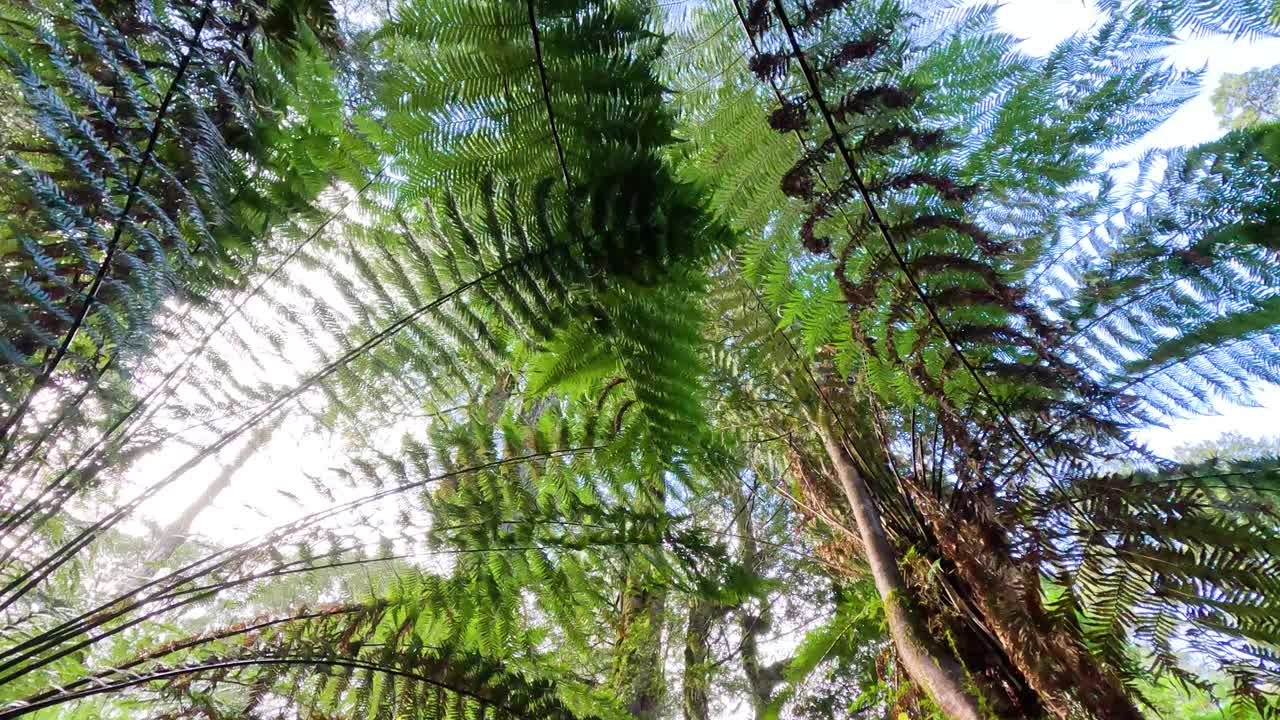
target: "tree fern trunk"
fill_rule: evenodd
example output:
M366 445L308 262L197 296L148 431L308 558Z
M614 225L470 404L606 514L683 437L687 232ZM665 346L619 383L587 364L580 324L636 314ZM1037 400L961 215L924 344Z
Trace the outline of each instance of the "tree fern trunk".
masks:
M876 506L868 486L842 446L825 423L819 421L816 426L854 516L876 587L883 601L886 619L892 640L902 663L914 682L929 694L948 717L957 720L980 720L982 716L977 700L968 688L963 669L932 641L919 618L909 604L906 586L897 564L896 554L886 535Z
M1118 720L1141 720L1142 716L1119 676L1102 664L1081 641L1041 608L1039 562L1025 558L1014 560L1004 548L988 544L984 539L1000 537L1000 529L982 518L996 514L990 506L964 513L946 511L927 496L921 499L923 513L933 526L943 555L953 562L956 573L1008 657L1036 695L1038 702L1055 717L1065 720L1079 716L1081 705L1090 717Z

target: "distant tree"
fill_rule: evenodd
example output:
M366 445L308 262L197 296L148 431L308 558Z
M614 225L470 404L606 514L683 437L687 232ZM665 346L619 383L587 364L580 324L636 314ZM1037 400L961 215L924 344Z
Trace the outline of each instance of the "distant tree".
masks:
M1280 64L1269 68L1257 68L1241 73L1228 73L1223 75L1211 98L1215 112L1223 129L1235 129L1280 119Z
M1259 458L1280 455L1280 435L1252 437L1233 431L1221 434L1217 438L1179 445L1173 449L1174 456L1179 462L1190 463L1200 462L1215 458L1234 461L1251 460Z

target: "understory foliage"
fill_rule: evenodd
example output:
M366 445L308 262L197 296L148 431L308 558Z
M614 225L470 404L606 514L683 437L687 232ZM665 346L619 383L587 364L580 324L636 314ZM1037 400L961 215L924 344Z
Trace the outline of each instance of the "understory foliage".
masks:
M4 152L0 374L0 717L621 718L701 720L746 708L755 718L941 717L946 703L909 658L924 654L961 672L960 692L985 715L1004 718L1139 718L1175 693L1212 697L1231 717L1280 717L1280 459L1269 452L1166 460L1142 445L1139 430L1255 399L1280 380L1280 125L1256 123L1195 147L1134 150L1201 89L1202 72L1174 70L1165 57L1187 34L1257 38L1280 33L1267 3L1104 0L1093 24L1039 57L999 28L995 5L927 0L723 0L673 5L611 0L404 0L394 3L13 1L0 5ZM905 647L894 622L906 616L929 648Z

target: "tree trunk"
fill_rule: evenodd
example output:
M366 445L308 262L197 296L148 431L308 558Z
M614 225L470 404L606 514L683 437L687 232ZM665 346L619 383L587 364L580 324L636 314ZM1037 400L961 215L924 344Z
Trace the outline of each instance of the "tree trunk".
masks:
M947 717L957 720L982 720L977 700L966 687L966 677L962 668L932 641L910 604L906 586L897 563L896 554L886 535L876 506L868 486L842 446L825 423L819 421L816 426L854 516L875 584L882 601L891 637L903 666L916 684L931 696Z
M612 683L631 715L638 720L656 720L660 717L664 687L662 641L662 634L665 606L665 596L661 591L645 587L644 579L633 575L628 581L628 586L622 595L618 642L613 660Z
M199 515L229 486L235 475L254 454L268 441L283 419L281 414L256 431L231 462L223 467L218 476L207 485L199 497L185 508L183 512L163 530L148 558L148 562L159 563L167 561L187 539L192 525Z
M720 609L702 600L697 600L689 609L686 629L682 699L684 720L709 720L708 676L709 644L708 640L715 618L721 614Z
M741 646L742 666L748 684L754 719L760 720L764 717L774 690L781 681L785 660L769 665L762 665L759 656L759 638L772 624L767 605L757 614L746 612L739 608L737 614L738 623L742 634ZM732 497L735 508L740 508L735 517L735 526L738 539L738 560L748 572L757 573L761 572L761 561L755 537L755 528L749 499L743 495L741 486L734 482Z
M619 603L618 638L614 653L611 684L635 720L656 720L660 717L665 687L663 641L662 635L665 616L666 590L652 582L653 570L642 556L630 559L626 570L625 583ZM637 509L660 515L665 509L665 488L660 481L654 486L640 489L635 500Z
M759 656L758 639L769 621L766 612L760 616L745 612L739 612L739 624L743 634L741 649L743 670L747 679L754 718L760 720L764 718L774 691L782 681L787 659L769 664L762 664Z

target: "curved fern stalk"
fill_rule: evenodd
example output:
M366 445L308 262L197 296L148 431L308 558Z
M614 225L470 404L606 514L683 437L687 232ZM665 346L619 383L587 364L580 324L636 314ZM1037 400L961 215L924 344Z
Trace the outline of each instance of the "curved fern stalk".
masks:
M90 447L63 472L72 473L117 431L126 431L130 425L147 421L148 415L135 420L132 416L152 403L154 397L163 395L167 388L184 381L191 370L191 364L206 351L210 343L227 324L241 315L246 305L256 297L296 259L333 221L342 216L350 205L357 200L386 173L385 166L355 191L354 196L346 198L341 206L331 212L309 232L307 236L287 254L247 292L241 293L208 329L204 330L193 348L183 351L181 360L163 375L161 379L125 410L108 427ZM53 435L62 422L61 415L59 420L50 424L29 444L23 456L5 471L7 478L18 473ZM183 324L195 306L188 306L174 322L178 327ZM81 392L81 398L93 391L96 381L87 384ZM0 524L1 531L13 518L6 518L5 524ZM73 406L67 408L63 413L72 411Z
M427 634L434 625L436 614L428 609L436 602L443 602L437 592L448 590L435 583L418 582L397 598L379 598L361 605L324 606L312 611L305 609L277 618L260 618L164 644L111 668L28 698L13 710L18 714L32 707L84 697L77 693L81 688L110 687L112 692L125 688L114 681L122 675L124 680L136 680L157 669L142 666L179 652L187 653L202 648L205 655L194 660L204 662L227 657L218 647L204 647L248 634L247 643L252 644L251 657L244 657L244 651L233 653L233 660L278 660L285 656L300 656L309 659L338 652L338 665L349 667L369 667L370 659L383 666L394 648L399 666L429 664L431 659L421 654L430 650L418 632L406 633L407 627L418 622ZM481 676L460 687L464 691L480 692L496 686ZM429 656L453 662L461 660L461 653L431 651ZM448 608L447 615L459 624L467 623L455 617L462 607L441 605ZM369 657L359 649L368 645L381 657ZM269 635L263 631L284 624L289 626ZM182 700L183 692L180 686L174 700ZM357 693L371 692L367 685ZM172 669L168 666L159 666L160 671ZM519 552L528 548L508 548Z
M241 293L228 309L224 310L212 326L203 331L194 347L183 352L180 361L172 366L160 379L111 421L104 431L22 507L13 512L0 523L0 534L6 534L22 524L27 524L26 533L14 541L0 558L0 567L4 566L29 537L58 512L71 493L81 491L82 487L72 488L68 485L84 465L103 461L112 450L109 442L121 447L129 445L130 439L127 434L130 427L147 422L161 407L155 399L164 399L172 387L183 382L189 375L195 362L224 328L244 311L245 306L256 297L276 278L336 219L385 172L385 168L356 190L355 198L349 198L321 222L246 293ZM43 430L24 454L5 475L12 478L42 445L53 434ZM192 309L187 307L176 322L181 323ZM52 494L56 494L54 503L43 502ZM93 388L90 383L82 393L87 394ZM35 517L43 507L44 515Z
M77 654L110 637L173 615L174 611L209 600L224 592L264 580L274 580L293 575L315 574L328 570L346 569L407 560L479 553L512 553L516 558L521 554L554 550L556 545L529 545L497 548L464 548L429 551L320 563L309 560L296 560L247 574L188 588L167 589L162 593L121 608L108 606L99 607L90 624L62 633L59 638L40 638L57 651L6 676L6 681L16 681L27 673ZM116 668L102 671L61 686L60 691L88 684L98 684L101 677L120 673ZM625 547L635 540L622 539L585 545L575 544L576 549ZM66 641L100 628L106 629L84 641L59 649L53 641ZM178 649L198 646L218 637L201 634ZM59 691L49 690L39 696L55 696ZM146 612L130 615L134 610L146 607ZM110 622L118 619L125 621L107 628ZM191 582L202 578L191 577L184 582ZM229 634L234 635L243 632L237 629ZM167 653L176 648L165 646ZM329 554L341 555L341 551L333 551ZM318 616L323 617L333 614L325 612ZM286 619L269 624L293 621ZM150 653L142 659L153 659ZM127 595L119 601L128 600Z
M6 519L0 527L4 532L10 532L26 523L25 532L11 543L0 560L0 565L7 563L28 538L32 537L44 523L56 515L59 509L74 493L83 492L85 485L77 475L83 463L88 462L92 466L101 464L111 453L118 452L108 443L114 433L127 425L129 421L143 422L161 408L153 402L150 412L134 419L135 412L147 406L158 395L162 397L178 373L190 372L192 362L207 348L209 343L226 324L242 311L245 304L262 291L269 281L283 271L287 263L298 257L304 246L314 240L325 227L343 211L344 206L331 214L246 294L242 294L229 310L225 311L214 324L199 337L195 348L185 353L180 362L174 365L157 384L131 404L121 415L117 416L103 433L23 507ZM129 437L121 437L113 442L114 447L127 447L130 441ZM157 445L153 443L139 448L132 448L129 452L135 455ZM195 464L211 455L216 449L192 459ZM375 175L359 191L365 190L377 179ZM41 502L52 493L56 495L52 503ZM223 437L224 445L234 440L235 436ZM44 514L35 517L42 509Z
M341 362L341 359L311 378L308 382L313 382L318 378L322 376L326 373L331 372L335 366ZM270 412L272 408L269 407L259 412L257 416L261 417L263 412ZM370 346L380 340L376 337L366 344ZM347 355L351 356L357 355L360 350L357 348ZM229 434L224 436L218 441L225 443L230 436ZM240 427L243 428L255 421L252 418ZM407 322L407 318L401 318L400 323L402 325ZM278 397L276 403L277 407L281 401ZM294 388L294 394L298 392L298 388ZM208 455L207 448L204 454ZM386 337L385 333L381 337Z
M13 710L0 710L0 719L16 718L51 707L98 695L115 692L152 682L170 680L196 674L222 670L280 666L314 668L337 668L349 670L368 670L382 675L412 680L461 695L499 711L495 717L505 716L530 720L546 717L557 718L574 718L566 711L547 713L548 707L538 707L535 715L494 699L491 695L462 683L447 678L450 673L449 660L432 664L419 660L419 666L434 672L406 669L398 665L385 665L374 662L344 659L339 657L286 657L259 657L223 660L159 670L123 680L105 683L88 689L70 692L35 702Z
M547 69L543 59L542 43L535 6L535 0L526 0L528 19L532 40L534 56L534 62L537 68L542 92L542 98L552 139L556 149L557 158L567 192L572 192L573 184L569 174L564 147L557 126L556 117L551 98L551 89L547 74Z
M167 611L212 597L225 588L260 579L258 573L195 590L181 588L186 585L220 570L231 568L245 559L280 544L294 534L322 521L389 497L420 489L429 485L500 467L597 451L599 446L556 450L499 459L474 466L457 468L423 479L404 483L312 513L282 526L261 537L213 553L131 589L35 637L7 648L0 655L0 669L4 682L9 682ZM90 632L116 619L126 619L125 623L90 637ZM167 600L176 603L156 609L149 609L141 617L130 617L133 612ZM284 567L262 572L261 577L270 577Z
M350 604L310 611L304 608L281 616L263 619L252 623L238 624L203 632L195 636L168 643L140 653L128 660L86 677L76 679L61 686L29 697L21 701L21 706L26 707L37 703L50 701L88 686L99 686L115 677L131 675L137 667L164 657L228 639L261 632L281 625L367 611L366 605Z
M342 365L384 341L416 318L482 281L483 276L468 283L403 317L364 343L310 376L306 380L249 417L231 430L219 436L215 442L199 451L169 474L82 531L70 541L32 567L25 570L0 590L0 595L9 595L0 605L1 611L36 587L55 570L70 559L102 532L126 517L144 501L223 448L316 383L337 371Z
M141 182L150 165L155 148L163 127L165 117L190 64L200 37L213 9L212 0L206 0L194 27L186 52L180 60L172 80L157 110L154 122L141 158L127 189L124 203L118 216L114 219L112 235L105 249L103 257L87 289L83 303L54 354L44 365L23 400L11 411L0 425L0 464L6 459L12 445L7 439L9 431L20 421L37 393L46 386L67 352L92 309L120 244L125 226L125 221L137 200Z
M14 484L18 475L46 442L55 437L67 422L80 414L80 408L95 390L98 382L103 378L117 359L113 354L104 365L101 372L79 392L71 402L64 404L56 418L45 426L36 438L29 443L27 451L14 463L13 467L5 471L4 477L0 481L0 485L15 498L27 497L33 485L39 478L40 466L35 467L28 475L26 483L19 487ZM29 509L25 507L13 513L0 524L0 535L7 534L11 519L23 514L20 521L25 522ZM9 551L0 557L0 569L8 565ZM14 547L21 545L26 540L20 539L13 543Z

